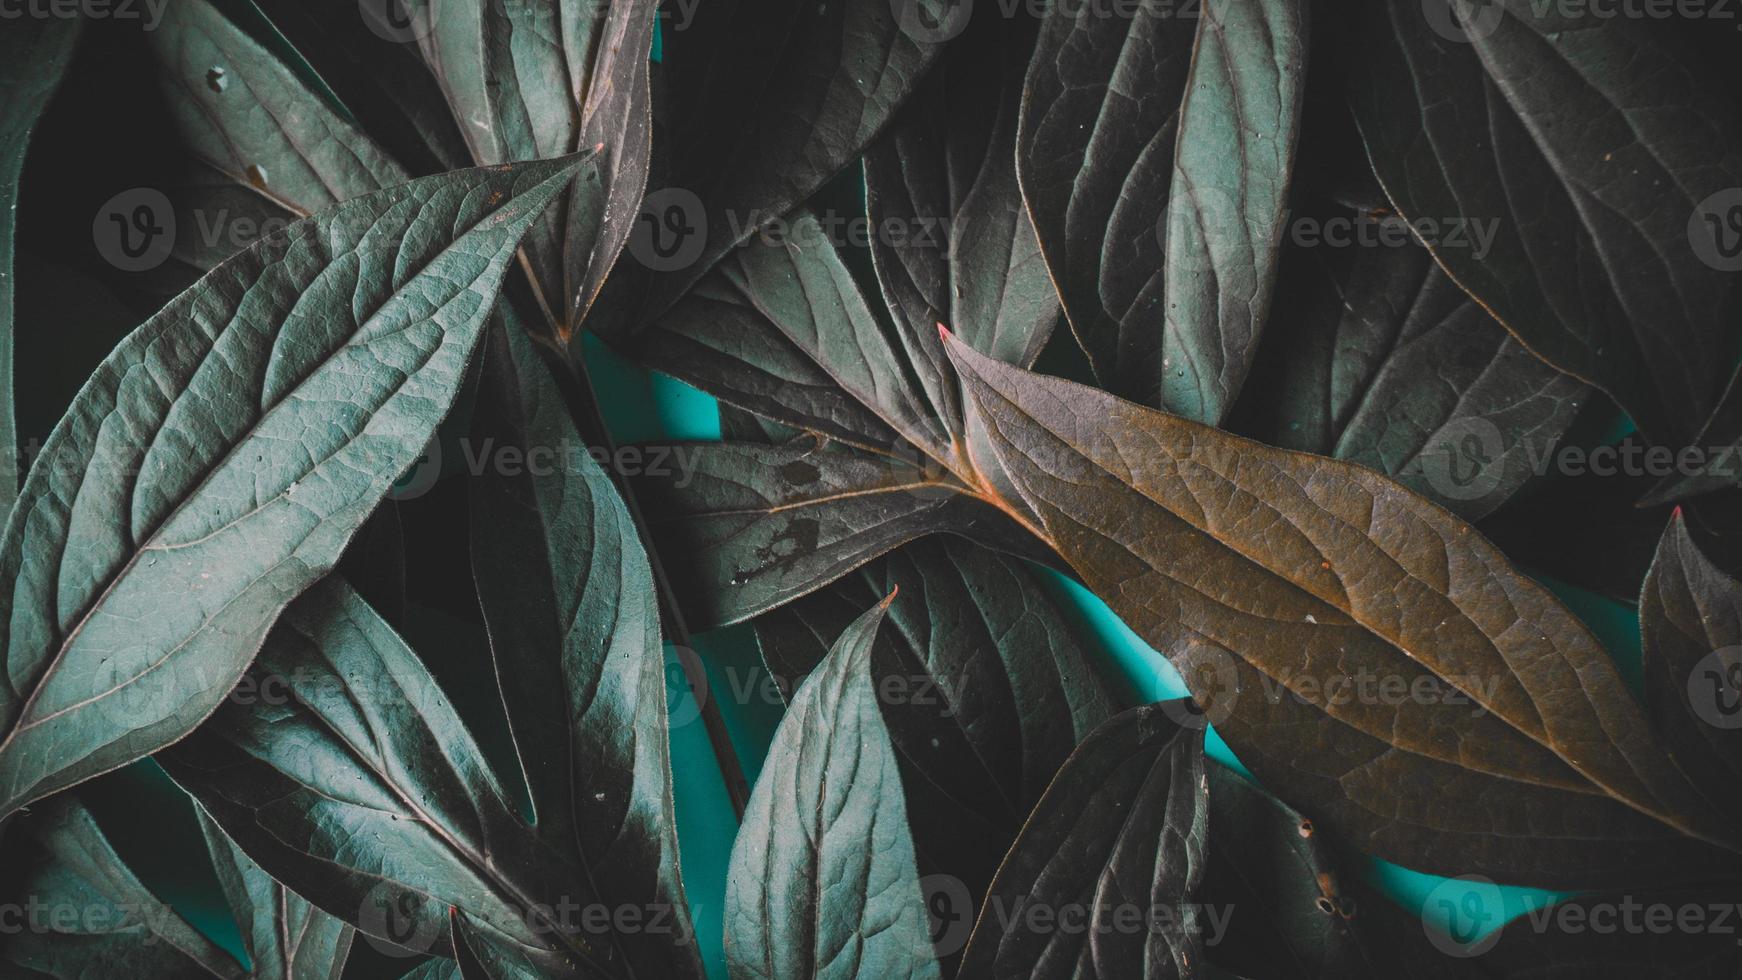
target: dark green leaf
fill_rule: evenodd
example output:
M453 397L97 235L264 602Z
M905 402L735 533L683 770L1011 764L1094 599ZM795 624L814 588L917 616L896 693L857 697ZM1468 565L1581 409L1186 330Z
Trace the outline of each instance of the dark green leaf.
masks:
M951 536L937 536L907 545L828 588L754 620L768 669L786 691L821 662L831 642L870 604L894 592L886 627L878 633L871 664L873 682L889 694L882 702L883 716L900 759L910 819L922 869L958 878L972 896L983 894L1010 843L1061 763L1084 736L1113 713L1112 700L1058 606L1024 562Z
M1287 252L1278 292L1277 328L1259 358L1233 428L1279 446L1348 459L1384 473L1472 521L1504 503L1544 461L1584 400L1586 386L1535 359L1434 264L1426 250L1406 241L1395 246L1297 247ZM1374 220L1347 212L1329 212L1330 221Z
M395 39L396 31L375 29L390 23L385 16L398 0L375 0L367 11L351 0L256 0L273 24L333 89L363 129L417 177L472 164L469 148L435 80L422 61L415 44Z
M1656 505L1689 499L1742 485L1742 369L1731 380L1713 412L1691 445L1700 449L1703 454L1694 467L1677 469L1673 474L1662 478L1640 501L1641 506Z
M1208 0L1192 5L1130 5L1116 15L1091 5L1052 5L1028 77L1017 151L1022 188L1073 328L1103 384L1119 394L1214 424L1230 409L1250 367L1270 303L1304 90L1306 4L1298 0Z
M1716 567L1698 548L1679 510L1665 530L1639 600L1647 706L1679 763L1713 800L1735 812L1742 809L1742 584Z
M1190 977L1199 975L1204 923L1198 921L1194 900L1204 873L1208 794L1201 730L1180 727L1169 705L1155 704L1126 711L1101 725L1071 754L1033 811L992 884L962 963L962 977L1087 980L1138 977Z
M697 289L647 330L656 341L639 340L638 356L649 365L688 380L728 401L783 422L884 452L904 442L937 460L953 462L949 433L910 370L905 352L892 343L817 216L805 210L787 216L784 235L761 235L733 251Z
M412 29L479 163L490 164L546 158L596 146L600 151L600 191L578 195L550 214L528 239L528 260L560 339L566 341L584 318L630 234L646 186L651 150L649 58L657 10L656 3L601 4L590 0L528 0L510 3L477 3L472 0L412 0L405 5Z
M704 629L741 621L826 585L892 549L933 532L952 531L1001 548L1017 538L989 504L965 494L961 485L932 467L918 467L891 457L831 449L808 436L777 446L744 443L696 444L644 448L643 459L662 453L661 473L650 462L635 486L650 513L655 540L693 627Z
M160 81L182 137L198 159L230 180L247 187L297 216L325 211L345 201L408 180L407 173L359 129L301 81L300 76L223 15L209 0L187 0L167 5L162 23L146 33L159 66Z
M203 811L198 815L213 865L224 894L241 927L243 944L253 968L251 975L256 980L340 980L354 934L343 922L321 911L267 875L237 847Z
M1239 976L1309 980L1321 977L1393 976L1385 951L1369 942L1369 926L1355 892L1346 890L1321 834L1313 822L1225 767L1211 763L1207 769L1210 802L1207 863L1201 901L1212 916L1223 917L1205 943L1209 961Z
M674 11L662 36L672 139L672 163L667 187L696 194L700 214L684 214L689 233L702 236L692 260L677 268L660 268L652 313L665 309L754 229L785 215L858 157L892 118L943 46L931 26L953 27L952 4L943 1L815 3L810 0L704 0Z
M1677 26L1656 18L1596 17L1528 0L1505 0L1478 6L1431 0L1424 4L1370 4L1356 33L1350 91L1363 137L1385 190L1405 218L1442 227L1462 219L1494 223L1491 247L1429 242L1439 263L1523 343L1554 366L1602 387L1658 442L1685 446L1713 406L1718 369L1726 360L1729 282L1712 228L1729 212L1711 196L1742 185L1742 142L1722 79L1707 76L1708 63L1678 43ZM1458 28L1460 12L1472 14L1468 27Z
M978 458L1019 494L1030 524L1128 624L1174 661L1218 729L1259 780L1362 849L1418 869L1571 886L1652 871L1670 877L1736 861L1711 845L1740 850L1735 820L1711 808L1669 758L1599 642L1565 608L1456 518L1384 477L1348 463L1265 447L1083 387L1023 372L950 343L992 458Z
M726 952L732 978L771 980L937 978L939 973L928 930L895 755L879 709L870 668L873 643L888 606L888 599L859 617L839 639L822 665L800 686L778 730L732 849L726 896Z
M348 587L331 578L308 592L285 612L238 693L197 733L158 757L167 770L248 854L279 881L370 936L420 952L449 952L449 908L458 908L562 977L577 970L576 958L604 958L599 945L553 917L560 898L584 907L593 897L568 886L576 879L559 853L542 845L513 809L476 744L424 665Z
M59 980L84 980L96 977L126 977L135 980L187 980L206 976L237 980L250 975L239 964L160 900L128 869L83 805L67 795L33 808L28 825L48 860L24 875L22 895L31 921L7 929L4 959L14 967ZM336 971L303 975L311 980L337 976ZM342 963L345 943L339 943L338 958ZM283 976L262 971L258 977Z
M1002 360L1028 367L1048 339L1059 317L1058 301L1016 181L1014 146L1023 79L1034 44L1034 21L1025 17L995 17L988 14L973 19L883 137L868 152L864 161L870 250L900 341L933 409L953 432L960 429L958 394L935 324L945 322L974 348Z
M76 18L32 17L13 23L0 37L0 90L8 93L0 113L0 513L8 512L17 498L20 458L18 454L14 390L14 242L18 189L30 134L72 58L82 21Z
M584 164L571 158L523 167L454 172L371 194L294 225L219 267L135 331L104 361L45 445L0 541L0 610L8 681L0 690L0 814L172 744L213 710L242 673L283 605L326 572L397 476L417 458L448 409L521 233Z
M593 887L611 907L633 909L661 927L621 935L624 960L638 977L702 977L678 869L662 648L654 580L632 519L570 420L563 401L522 330L495 330L472 442L487 464L480 478L471 482L472 561L503 697L543 840L585 869Z

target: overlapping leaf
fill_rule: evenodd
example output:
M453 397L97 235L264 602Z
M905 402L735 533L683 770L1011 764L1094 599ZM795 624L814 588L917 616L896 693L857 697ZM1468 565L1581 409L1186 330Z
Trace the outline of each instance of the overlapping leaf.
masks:
M416 459L451 402L519 237L544 206L570 183L582 162L567 159L516 168L455 172L378 192L292 226L215 270L135 331L103 362L46 444L0 540L0 622L4 622L6 681L0 692L0 813L153 752L186 734L217 705L243 671L282 607L325 572L400 472Z
M284 889L249 861L208 821L203 821L207 847L226 897L240 924L251 970L217 947L142 884L114 850L89 812L75 798L64 796L32 811L31 832L47 853L47 861L24 881L24 893L38 918L6 944L5 958L28 975L67 978L122 976L144 980L184 980L189 977L254 978L258 980L337 980L347 962L352 930Z
M708 0L687 7L662 35L672 160L664 187L694 194L701 207L685 209L677 234L701 236L693 259L676 268L658 270L652 313L667 308L733 247L760 227L785 215L858 157L892 118L942 48L941 42L956 23L952 5L939 0L817 4L802 0Z
M1444 224L1461 218L1499 221L1490 249L1430 244L1439 263L1525 345L1552 364L1605 390L1658 442L1685 446L1712 408L1730 314L1722 223L1730 217L1713 196L1742 184L1742 144L1725 84L1662 18L1584 16L1578 11L1514 0L1477 6L1436 0L1422 5L1370 4L1355 37L1350 94L1370 156L1387 193L1406 218Z
M1027 80L1017 151L1022 188L1072 327L1103 384L1118 394L1215 424L1229 411L1250 367L1270 304L1304 90L1306 4L1292 0L1211 0L1193 5L1135 4L1113 13L1090 5L1051 5Z
M788 685L809 674L823 659L831 642L878 596L896 594L870 659L873 682L885 693L882 714L901 762L909 816L922 869L963 881L969 895L982 894L1026 816L1062 762L1082 738L1113 713L1112 702L1085 649L1035 575L1021 561L948 535L912 543L833 585L754 620L764 659L773 675Z
M1742 713L1742 583L1714 566L1693 540L1679 511L1665 530L1639 602L1647 703L1653 719L1682 765L1713 800L1731 808L1742 804Z
M588 454L549 375L525 336L510 325L495 332L473 435L479 452L492 463L471 487L472 560L508 718L532 800L539 837L587 871L587 879L617 908L633 908L659 927L620 936L624 957L636 976L701 977L678 868L664 681L664 659L653 578L631 518L606 475Z
M574 972L582 961L610 964L604 944L554 917L560 897L584 908L595 896L572 888L568 862L538 839L514 810L477 745L422 663L345 584L330 578L293 603L269 638L247 685L194 735L160 757L167 770L244 850L277 880L376 939L424 952L450 952L449 908L457 908L559 977Z
M600 193L578 195L553 212L528 240L528 261L560 339L567 340L582 321L628 238L646 185L651 151L649 59L657 10L656 3L599 4L585 0L533 0L517 3L475 3L468 0L417 0L407 4L408 22L479 164L489 164L545 158L596 147L600 150Z
M731 977L771 980L933 978L940 976L928 930L895 754L882 719L870 667L874 638L887 609L887 600L859 617L838 640L823 664L800 686L778 730L732 851L726 903L726 950Z
M1077 385L1026 373L951 344L987 454L975 458L1018 494L1024 519L1140 634L1173 659L1229 743L1261 781L1360 848L1417 868L1564 885L1601 881L1651 866L1664 876L1735 863L1735 817L1713 809L1676 766L1596 639L1542 588L1521 575L1467 526L1388 479L1347 463L1271 449Z
M1386 474L1470 520L1498 507L1543 465L1582 402L1586 386L1535 359L1434 264L1426 250L1408 243L1397 246L1294 248L1285 259L1276 324L1236 416L1235 428L1274 445L1348 459ZM1332 220L1368 220L1348 212L1332 212Z
M1200 730L1180 727L1163 705L1148 705L1119 714L1095 730L1071 755L1036 806L993 882L962 963L962 976L1010 978L1196 977L1203 956L1201 928L1192 905L1204 872L1209 800Z

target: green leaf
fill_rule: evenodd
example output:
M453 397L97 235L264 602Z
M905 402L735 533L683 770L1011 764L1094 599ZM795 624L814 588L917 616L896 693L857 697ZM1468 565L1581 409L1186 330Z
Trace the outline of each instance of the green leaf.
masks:
M776 734L732 849L726 896L726 953L733 980L836 980L939 977L929 935L896 760L879 708L870 670L873 641L889 604L888 598L859 617L839 639L822 665L800 686Z
M803 209L788 216L785 234L760 236L734 250L698 288L639 337L636 354L644 363L702 387L728 402L786 423L879 451L913 447L942 462L953 462L948 430L908 368L906 352L892 343L817 215Z
M49 859L23 878L21 894L32 918L23 928L9 928L4 959L31 977L46 976L64 980L81 980L88 977L127 977L139 980L186 980L195 976L238 980L249 975L235 959L214 944L147 889L119 857L87 809L72 796L62 796L32 810L27 827ZM323 937L333 935L340 966L349 943L323 923L317 927ZM337 967L329 963L327 972L303 974L310 980L337 976ZM257 962L261 978L284 976Z
M1506 0L1477 7L1436 0L1424 5L1375 5L1362 14L1348 85L1364 141L1386 192L1406 219L1439 224L1465 218L1495 222L1491 248L1430 243L1439 263L1533 353L1606 391L1659 443L1686 446L1712 407L1720 366L1728 362L1731 280L1704 218L1723 219L1713 195L1742 185L1742 147L1726 85L1661 19L1592 17L1523 0ZM1474 13L1469 26L1457 28L1459 11Z
M667 462L637 478L635 491L649 509L651 530L691 625L702 630L741 621L824 586L897 547L936 531L955 531L996 547L1018 550L1025 545L990 505L965 494L963 486L935 469L877 455L829 449L810 436L777 446L746 443L684 444L643 450L662 453Z
M419 952L450 953L449 908L458 908L564 977L579 968L576 959L603 956L572 920L566 932L554 914L560 897L584 906L594 897L569 887L577 879L559 853L543 845L513 810L497 778L428 670L374 612L337 579L327 579L287 609L243 686L200 731L158 757L168 772L245 851L277 880L372 937Z
M963 977L1104 978L1197 976L1204 949L1194 900L1204 872L1208 795L1201 730L1180 727L1169 704L1153 704L1123 712L1101 725L1072 753L1034 809L993 882L961 965Z
M146 32L177 127L196 158L223 175L298 216L325 211L345 201L408 180L408 174L353 123L302 82L300 76L222 14L209 0L186 0L168 5L158 29Z
M707 0L673 12L673 20L662 34L664 76L670 101L671 167L665 187L689 191L700 201L699 214L684 214L688 233L702 236L694 258L677 268L656 270L652 313L663 311L753 230L788 213L859 156L898 111L943 46L925 25L952 24L951 5L942 0L820 4L805 0Z
M1652 718L1680 764L1717 804L1742 813L1742 612L1742 583L1713 565L1694 541L1679 510L1665 530L1639 599L1646 700Z
M0 85L8 94L0 116L0 513L8 512L17 498L20 460L15 419L14 376L14 242L18 189L30 134L71 60L83 20L75 18L34 17L12 24L0 39Z
M600 4L591 0L542 0L481 4L465 0L412 0L405 5L419 45L479 163L492 164L545 158L598 147L601 192L578 193L552 212L527 240L528 261L560 339L566 342L581 323L628 238L646 186L651 154L651 106L648 59L657 15L657 3Z
M893 592L887 627L877 635L871 662L872 680L886 695L880 707L902 769L909 818L923 871L949 875L966 884L968 895L982 895L1026 816L1072 749L1113 712L1113 700L1058 606L1025 562L951 536L936 536L903 547L830 586L753 621L768 669L786 691L823 661L830 644L868 605Z
M248 664L283 606L332 567L346 543L402 471L417 458L450 405L520 235L582 164L569 159L518 168L455 172L377 192L296 224L222 265L136 330L104 361L47 442L0 540L0 610L8 681L0 690L0 814L172 744L214 710Z
M252 966L251 976L259 980L339 980L346 963L354 932L342 922L315 907L266 874L238 848L210 818L199 811L200 824L223 893L242 928L242 940Z
M1015 135L1023 78L1036 38L1032 19L985 16L973 19L880 140L867 151L864 164L870 252L901 343L932 408L952 432L961 429L958 393L935 326L943 321L979 351L1012 363L1030 366L1050 336L1059 317L1058 300L1023 203L1015 169Z
M1306 4L1297 0L1207 0L1187 7L1138 5L1118 17L1084 6L1062 4L1051 7L1027 80L1017 153L1023 191L1074 331L1104 385L1118 394L1214 424L1230 409L1250 367L1270 305L1304 92Z
M470 487L472 562L505 707L536 815L538 835L580 867L611 908L633 909L660 927L621 935L623 959L635 976L702 977L679 870L660 625L654 580L630 514L575 429L553 381L523 332L510 323L493 332L482 395L474 420L473 444L489 463Z
M1582 383L1549 367L1527 351L1435 265L1425 249L1408 245L1292 249L1286 254L1278 294L1286 328L1276 332L1260 354L1252 380L1229 427L1274 445L1351 460L1386 474L1471 521L1502 505L1546 460L1589 393ZM1327 220L1354 221L1352 213L1331 211Z
M1736 821L1711 808L1674 764L1596 638L1543 588L1516 571L1467 525L1383 476L1344 462L1273 449L1083 387L1000 364L950 343L989 455L975 460L1016 493L1026 520L1139 635L1172 659L1226 741L1260 781L1361 849L1420 870L1574 887L1652 870L1666 877L1735 863Z

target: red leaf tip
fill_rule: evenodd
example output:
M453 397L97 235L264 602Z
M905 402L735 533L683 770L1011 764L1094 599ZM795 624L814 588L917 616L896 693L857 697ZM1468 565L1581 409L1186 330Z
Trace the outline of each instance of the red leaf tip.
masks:
M941 321L936 324L941 340L948 341L952 335L948 327Z

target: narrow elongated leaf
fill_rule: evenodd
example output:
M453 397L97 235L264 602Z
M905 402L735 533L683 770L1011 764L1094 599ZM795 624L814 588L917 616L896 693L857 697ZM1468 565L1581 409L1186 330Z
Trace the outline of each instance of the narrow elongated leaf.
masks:
M1499 507L1541 466L1583 402L1587 387L1532 356L1434 264L1426 250L1406 243L1399 247L1297 248L1288 253L1279 289L1278 329L1262 353L1232 428L1279 446L1352 460L1388 475L1468 519L1476 519Z
M236 183L249 188L299 216L324 211L352 198L408 180L406 171L287 66L205 0L189 0L168 5L161 25L145 34L160 68L159 80L184 141L199 159Z
M1735 862L1736 821L1710 808L1657 739L1599 643L1568 611L1463 523L1384 477L1349 463L1272 449L1079 386L999 364L951 342L987 452L976 461L1003 474L989 483L1014 488L1031 525L1141 636L1172 658L1219 730L1260 781L1362 849L1422 870L1481 874L1553 886L1595 882L1652 867L1665 876Z
M997 978L1060 978L1197 977L1203 957L1201 927L1192 906L1204 872L1208 798L1201 730L1181 728L1163 705L1147 705L1117 715L1095 730L1066 761L1030 816L993 882L962 963L962 976Z
M1742 807L1742 624L1742 584L1713 565L1693 540L1679 510L1667 526L1640 596L1639 607L1647 704L1653 720L1669 743L1680 764L1696 777L1696 782L1712 799L1730 807Z
M644 449L644 453L669 450L663 473L648 472L636 480L637 491L649 509L655 540L693 626L704 629L741 621L824 586L897 547L933 532L948 531L1018 553L1038 551L1015 535L993 507L963 493L963 487L946 474L889 457L829 449L806 436L778 446L742 443L690 444Z
M1221 917L1205 948L1208 961L1238 976L1310 979L1337 976L1397 976L1386 948L1370 941L1370 928L1355 891L1347 889L1316 824L1224 766L1210 763L1207 767L1209 802L1207 864L1200 900L1211 916Z
M655 927L622 935L623 959L637 976L702 977L679 873L659 615L653 578L630 514L570 421L564 403L525 335L509 326L494 332L484 391L475 420L475 442L493 463L471 486L472 557L475 574L507 713L534 806L538 835L577 864L612 909L632 909Z
M451 959L441 958L434 958L416 967L404 975L400 980L466 980L457 962Z
M24 877L22 897L32 917L22 928L14 924L4 942L4 961L28 977L53 977L59 980L83 980L90 977L126 977L141 980L186 980L210 977L238 980L251 974L160 900L129 870L83 805L67 795L33 809L29 829L49 858ZM301 975L322 980L338 977L335 971ZM263 971L253 975L265 978L283 975Z
M215 707L238 679L283 605L327 571L395 478L417 458L450 404L520 234L583 164L567 159L519 168L456 172L378 192L292 226L215 270L134 332L104 361L47 442L0 540L0 623L4 623L5 684L0 686L0 814L155 751L186 734Z
M221 888L241 927L243 944L252 966L251 976L259 980L338 980L343 973L354 932L341 921L316 908L265 873L237 847L203 811L198 816Z
M552 916L562 898L586 906L593 898L570 885L567 861L539 842L511 806L471 736L424 666L349 588L330 578L292 604L262 650L249 684L194 735L159 757L166 769L247 854L278 881L369 935L422 952L449 952L449 908L458 908L544 964L557 977L575 972L578 958L604 958L602 948Z
M673 142L668 187L696 194L701 214L684 214L685 233L702 236L694 258L679 268L657 270L653 313L667 308L727 252L761 226L785 215L861 154L894 115L942 48L941 39L924 25L953 25L952 5L939 0L916 0L912 3L813 3L808 0L708 0L687 7L661 36Z
M1215 424L1228 412L1250 366L1269 308L1304 90L1306 4L1293 0L1208 0L1199 6L1132 5L1116 15L1082 4L1051 7L1028 76L1018 143L1018 164L1025 198L1074 330L1103 384L1119 394Z
M887 694L881 710L901 763L909 818L923 871L954 876L974 895L983 894L1010 843L1061 763L1082 738L1113 713L1112 699L1059 609L1024 562L946 535L909 544L833 585L754 620L765 662L786 689L821 663L831 643L869 603L894 592L886 627L879 632L870 663L874 682Z
M1363 138L1386 192L1405 218L1441 223L1463 218L1498 221L1490 249L1433 247L1438 262L1531 350L1561 369L1607 391L1656 441L1685 446L1713 406L1718 366L1726 362L1729 282L1714 229L1727 216L1702 214L1713 194L1742 185L1742 145L1724 83L1678 43L1675 26L1654 18L1593 17L1528 0L1504 0L1483 6L1467 29L1458 30L1453 0L1436 0L1424 5L1373 4L1364 8L1349 89Z
M587 312L628 237L646 184L651 152L649 59L658 4L654 3L601 4L587 0L543 0L481 4L465 0L415 0L406 6L427 63L436 75L478 163L490 164L538 159L599 147L600 191L577 195L550 214L528 239L528 260L561 338L567 340Z
M8 512L17 497L20 460L17 443L14 390L14 251L18 184L22 174L29 136L71 61L82 23L79 18L35 17L11 24L0 40L0 89L8 93L4 107L0 109L0 513Z
M887 599L859 617L839 639L822 665L798 690L778 730L733 847L726 887L726 950L731 977L772 980L934 978L940 976L928 931L895 755L878 706L870 668L873 643L888 606Z
M934 325L945 321L971 346L1001 360L1028 367L1040 352L1059 318L1059 304L1017 183L1014 150L1018 109L1036 26L1030 17L974 17L885 135L867 151L864 163L871 255L901 342L932 407L952 432L961 428L958 393Z

